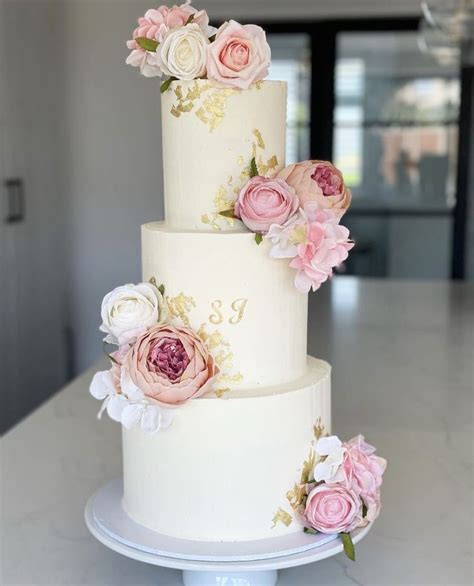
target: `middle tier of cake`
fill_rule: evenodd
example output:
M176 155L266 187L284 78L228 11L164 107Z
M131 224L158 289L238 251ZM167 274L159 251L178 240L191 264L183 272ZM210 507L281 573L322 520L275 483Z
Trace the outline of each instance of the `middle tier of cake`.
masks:
M287 260L269 258L269 243L265 241L257 246L253 234L248 232L218 233L173 231L160 221L142 225L143 280L155 279L157 285L164 285L167 304L173 317L183 325L198 331L213 351L221 371L216 392L224 392L229 389L250 388L287 383L304 376L307 368L307 311L308 297L295 289L293 282L294 273Z

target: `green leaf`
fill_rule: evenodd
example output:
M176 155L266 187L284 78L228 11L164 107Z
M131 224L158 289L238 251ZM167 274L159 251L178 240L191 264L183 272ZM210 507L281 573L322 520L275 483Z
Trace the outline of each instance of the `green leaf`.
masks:
M366 505L363 502L362 509L362 516L364 519L367 515L368 510Z
M150 39L146 37L139 37L135 39L135 41L141 48L147 51L154 52L156 52L159 42L153 39Z
M344 550L345 553L348 558L355 562L355 550L350 533L340 533L340 536L343 544Z
M214 35L213 35L210 37L209 38L210 43L213 43L215 41L216 37L215 33Z
M162 294L160 295L164 295L165 289L164 284L161 284L158 288L158 291Z
M160 92L163 93L167 90L172 82L173 81L177 79L174 77L170 77L162 83L160 87Z
M220 211L219 214L225 217L236 219L238 219L239 218L235 215L234 208L230 208L232 209L224 210Z
M306 527L304 527L303 532L309 534L313 534L313 535L318 533L315 529Z
M260 233L256 233L255 236L255 242L258 244L256 245L260 245L263 239L263 235Z
M250 177L252 178L259 175L258 168L257 166L255 157L252 157L250 164Z
M195 15L193 14L191 14L188 18L185 24L186 25L187 25L193 22Z

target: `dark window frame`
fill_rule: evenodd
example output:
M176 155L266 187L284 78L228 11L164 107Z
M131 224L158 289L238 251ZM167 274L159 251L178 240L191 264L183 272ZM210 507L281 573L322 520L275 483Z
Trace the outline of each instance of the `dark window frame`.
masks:
M333 131L334 127L336 44L337 34L345 32L414 31L418 29L419 19L410 17L393 18L336 19L284 22L258 22L270 34L285 34L304 33L310 37L311 47L310 152L312 158L333 159ZM451 279L465 280L467 216L467 201L469 185L469 159L473 151L472 138L470 134L472 110L470 106L474 96L474 73L472 67L462 68L460 75L461 87L461 101L458 121L458 141L456 189L456 202L453 208L433 214L427 211L372 210L371 215L404 215L408 216L425 215L443 215L452 216L451 261Z

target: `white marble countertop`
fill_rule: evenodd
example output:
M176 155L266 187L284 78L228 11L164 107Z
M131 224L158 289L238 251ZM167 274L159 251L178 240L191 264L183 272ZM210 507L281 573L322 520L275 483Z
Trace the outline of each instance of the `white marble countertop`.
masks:
M311 298L310 352L333 363L333 427L337 434L347 438L361 431L389 462L383 490L383 511L372 531L357 547L358 561L354 564L341 555L312 565L281 571L279 586L359 584L368 585L466 585L474 583L472 554L473 472L473 338L474 290L473 285L423 282L365 281L340 277ZM158 584L167 586L180 585L180 572L151 566L124 558L101 545L88 533L83 520L83 509L88 498L104 481L121 475L120 427L106 419L96 422L97 403L86 392L93 371L85 373L3 437L1 441L2 474L1 481L1 585L35 584L138 585Z

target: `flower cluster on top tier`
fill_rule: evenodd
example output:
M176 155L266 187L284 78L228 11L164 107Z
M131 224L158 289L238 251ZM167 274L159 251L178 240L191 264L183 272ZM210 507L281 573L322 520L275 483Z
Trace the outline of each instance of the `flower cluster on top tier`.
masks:
M321 437L315 441L310 457L305 463L300 481L287 496L297 517L304 527L306 532L312 533L339 534L343 540L344 550L351 559L355 560L354 549L350 533L354 529L363 527L376 519L380 511L380 492L383 474L387 464L385 459L375 455L375 448L366 442L361 434L346 442L342 442L337 436Z
M255 158L250 165L250 178L240 191L233 209L222 211L222 215L239 219L256 235L255 239L258 244L265 238L271 241L272 245L270 256L274 258L285 258L292 259L289 265L297 271L294 281L296 288L303 292L315 291L333 275L333 269L341 264L347 257L354 244L349 238L349 230L340 224L340 219L350 204L351 198L350 190L345 186L341 172L328 162L316 160L306 161L290 165L273 177L259 176Z
M164 287L151 283L130 284L118 287L106 295L102 303L102 324L99 328L107 334L103 342L117 345L118 349L109 355L112 364L109 370L96 373L89 388L91 393L96 399L104 401L98 417L106 410L111 419L121 422L127 430L139 424L145 432L155 432L170 425L173 419L173 409L204 394L211 389L219 370L210 351L202 339L191 328L174 326L169 321L169 315L163 295Z
M209 18L205 10L196 10L188 0L183 5L170 7L162 6L157 9L150 9L138 21L138 25L133 32L132 39L127 42L127 47L132 50L125 62L138 68L145 77L167 76L167 80L162 84L162 92L167 89L171 81L176 79L187 80L206 78L218 85L246 89L253 83L263 79L268 75L271 53L264 30L256 25L242 25L233 20L226 22L218 29L209 26Z

